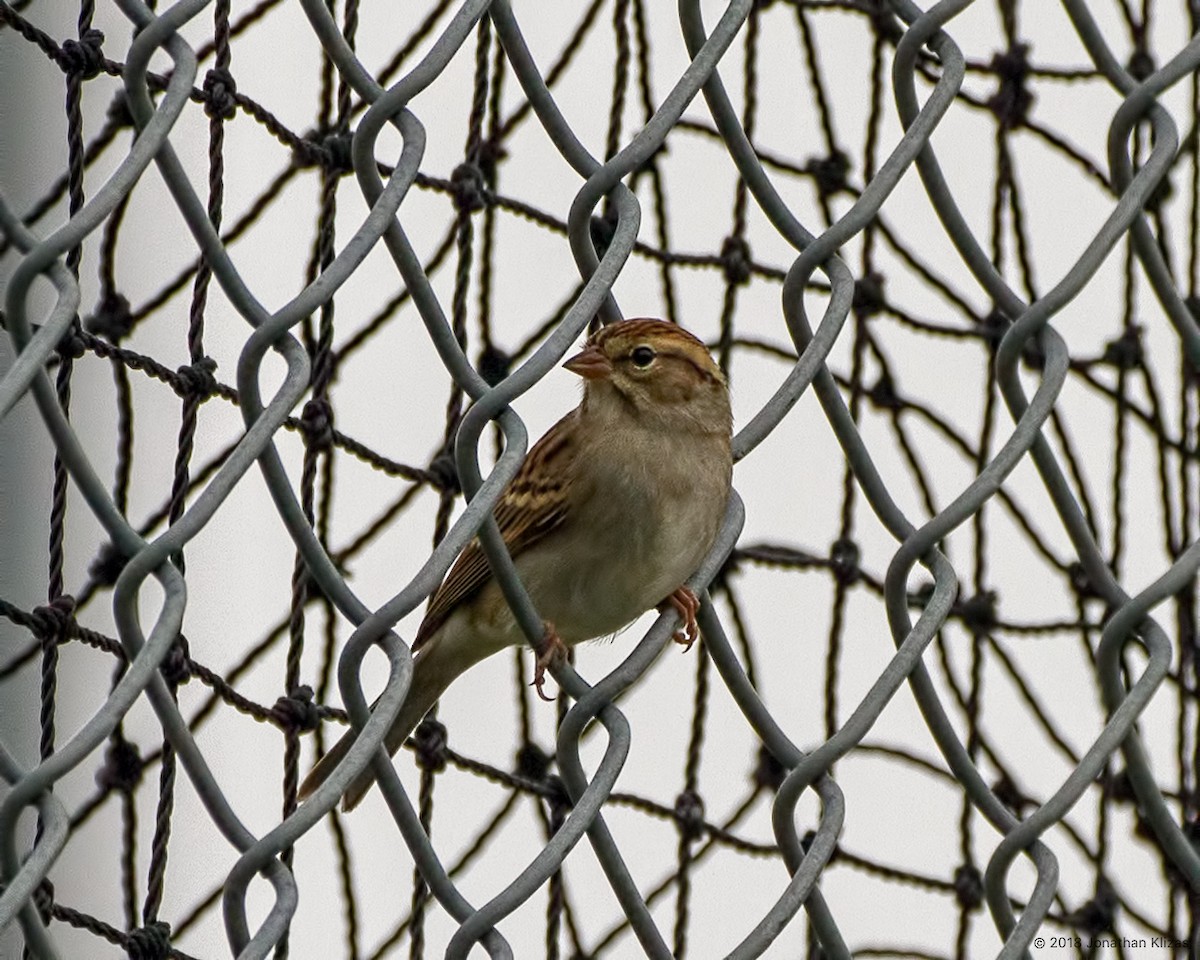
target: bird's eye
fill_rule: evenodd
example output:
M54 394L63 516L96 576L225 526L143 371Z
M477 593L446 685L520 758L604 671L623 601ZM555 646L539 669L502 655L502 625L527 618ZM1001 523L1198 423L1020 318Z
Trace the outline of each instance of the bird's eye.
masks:
M647 368L652 364L656 356L654 349L646 345L642 345L637 347L631 352L630 357L635 366L642 368Z

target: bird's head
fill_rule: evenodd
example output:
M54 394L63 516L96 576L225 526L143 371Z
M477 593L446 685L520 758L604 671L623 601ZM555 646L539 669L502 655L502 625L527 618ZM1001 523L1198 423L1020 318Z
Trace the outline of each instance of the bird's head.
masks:
M631 319L608 324L590 337L584 349L563 365L585 380L584 409L634 417L646 423L655 423L670 429L730 434L732 421L726 378L702 342L676 324L654 319Z

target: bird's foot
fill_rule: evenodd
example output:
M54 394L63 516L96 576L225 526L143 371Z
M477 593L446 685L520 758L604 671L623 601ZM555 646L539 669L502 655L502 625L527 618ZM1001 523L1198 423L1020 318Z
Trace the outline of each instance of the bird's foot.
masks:
M540 698L547 702L553 702L556 698L545 694L544 690L547 668L562 662L566 659L568 651L567 646L558 634L552 622L544 621L543 647L536 660L534 678L531 685L535 687Z
M695 616L700 608L700 601L696 593L686 586L681 586L659 604L658 609L662 611L670 607L678 613L682 621L681 628L674 633L673 638L675 642L684 646L684 652L690 649L699 635L699 627Z

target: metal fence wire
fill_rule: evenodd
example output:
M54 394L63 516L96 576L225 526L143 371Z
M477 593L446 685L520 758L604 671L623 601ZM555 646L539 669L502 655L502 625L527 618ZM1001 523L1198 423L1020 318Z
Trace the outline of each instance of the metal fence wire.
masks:
M985 0L770 0L666 6L631 0L552 5L483 0L416 5L281 0L78 3L0 0L3 103L62 101L66 147L5 175L0 204L8 356L0 390L5 469L27 479L3 491L3 524L34 517L49 549L6 536L2 563L0 950L37 957L347 956L758 957L1194 956L1200 932L1200 756L1195 573L1200 560L1200 5ZM735 494L716 547L691 582L703 593L702 642L689 658L664 658L675 615L561 668L556 709L530 701L528 651L505 660L515 697L494 689L457 712L454 687L392 765L376 750L411 673L403 617L417 611L485 520L528 446L529 399L591 324L623 315L660 315L705 335L736 391ZM297 780L350 714L384 798L343 817L329 789L297 805ZM243 501L287 546L265 567L251 528L225 525ZM370 270L375 313L344 306ZM25 136L13 111L2 122L9 159ZM387 578L379 596L352 585L371 567ZM491 565L511 585L512 560L489 544ZM495 725L504 746L466 750ZM316 107L291 88L308 75ZM541 622L516 593L522 622Z

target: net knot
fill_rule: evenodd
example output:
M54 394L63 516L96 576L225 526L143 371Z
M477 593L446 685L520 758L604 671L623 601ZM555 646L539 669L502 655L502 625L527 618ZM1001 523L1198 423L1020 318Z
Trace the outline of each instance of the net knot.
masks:
M62 595L44 605L37 607L31 611L32 622L31 627L34 633L42 642L43 646L65 643L69 638L69 634L74 623L75 599L69 595Z
M986 339L993 344L999 343L1011 325L1005 314L998 309L993 309L981 320L981 330Z
M118 128L131 127L135 124L124 89L115 93L106 111L106 118L108 122Z
M1128 65L1128 73L1139 82L1143 82L1155 72L1156 68L1155 62L1151 53L1144 49L1138 49L1131 55Z
M301 685L294 689L290 695L278 697L270 712L272 719L285 731L296 733L306 733L316 729L321 719L319 706L314 702L314 691L309 685Z
M1105 346L1101 361L1115 367L1120 370L1129 370L1138 368L1143 363L1143 354L1141 340L1142 328L1138 325L1132 325L1124 330L1120 336L1108 342Z
M60 67L69 75L78 75L81 79L88 80L93 78L101 72L105 62L102 47L105 37L102 31L93 28L82 31L78 40L68 39L63 43Z
M848 188L847 177L850 170L850 159L842 152L836 149L827 157L810 157L804 168L805 172L813 177L820 196L826 199Z
M457 469L453 456L449 453L443 452L434 458L430 463L426 471L431 482L441 490L448 492L457 492L460 488Z
M1107 780L1107 787L1112 798L1118 802L1125 802L1130 803L1136 801L1136 795L1127 771L1124 767L1109 773Z
M889 3L879 2L870 10L870 19L877 34L892 45L896 45L905 33L905 29L898 20Z
M1138 806L1135 811L1135 819L1133 832L1134 836L1149 843L1153 844L1157 842L1155 831L1146 817L1142 808Z
M327 171L339 176L353 172L352 135L348 130L334 133L328 133L320 143L320 162Z
M88 331L98 336L105 337L115 343L129 334L133 327L134 321L129 301L124 295L114 291L108 291L98 304L95 312L86 319L85 326Z
M509 372L512 359L506 352L489 343L480 355L478 363L478 369L481 376L489 385L494 386L505 378Z
M544 781L543 794L552 812L561 815L570 809L572 805L570 795L562 779L557 775L549 775Z
M761 787L773 791L777 791L787 777L789 771L766 746L761 746L758 751L758 758L753 774L754 782Z
M609 210L602 216L592 216L589 223L590 238L599 258L603 258L615 234L617 219L615 211Z
M184 399L193 398L203 401L217 392L217 384L214 373L217 367L216 361L210 357L204 357L192 364L180 366L176 371L177 381L171 385L176 393Z
M1039 336L1034 336L1025 341L1022 347L1022 360L1029 369L1041 371L1045 369L1046 354Z
M874 385L865 392L868 397L879 409L898 410L903 407L890 376L883 372Z
M119 736L111 740L106 752L104 765L96 772L95 781L97 786L104 790L131 793L141 780L144 766L141 756L136 746L123 737Z
M733 235L725 238L722 245L720 257L726 281L731 285L745 285L751 279L751 255L749 246L746 240L740 236Z
M674 805L674 812L679 829L684 839L691 841L697 840L705 833L704 810L703 801L699 794L691 790L685 790L678 795Z
M236 112L236 100L237 88L234 78L228 69L221 67L208 69L202 86L206 97L204 108L206 114L212 119L232 119Z
M465 161L457 166L452 173L451 177L456 205L460 212L470 213L483 209L485 205L485 186L483 173L478 164L471 161Z
M52 918L51 913L54 903L55 887L49 879L43 879L34 890L32 898L43 924L48 924Z
M1200 849L1200 819L1194 818L1189 819L1183 830L1185 836L1190 844L1195 848Z
M886 299L883 291L885 279L882 274L872 271L855 281L852 299L852 308L856 316L861 319L866 319L881 312L886 305Z
M128 557L110 541L102 546L98 554L88 567L88 573L99 585L110 586L114 585L128 562Z
M998 78L998 89L986 102L987 107L994 113L1004 129L1011 129L1023 123L1034 98L1025 85L1029 71L1028 58L1028 44L1015 43L1007 50L994 55L991 62L991 68Z
M1114 931L1118 901L1116 895L1109 882L1102 877L1097 880L1094 896L1066 917L1069 923L1094 937L1102 933Z
M1001 775L993 784L991 788L997 799L1020 817L1025 809L1032 805L1032 801L1022 793L1015 783L1006 775Z
M310 448L320 452L329 450L333 446L334 435L332 407L328 399L321 397L309 399L304 406L301 417L301 423L306 440Z
M974 636L983 636L993 630L996 624L996 595L994 591L984 591L967 599L961 603L959 612L964 624Z
M185 637L180 633L160 665L160 672L170 687L175 688L186 683L191 678L191 668L187 642Z
M508 151L501 143L485 140L480 143L475 159L482 174L485 182L494 182L495 173L499 162L508 156Z
M532 742L527 742L518 750L516 758L516 771L522 778L539 783L545 780L550 766L550 758L542 749Z
M1068 574L1071 587L1080 598L1094 598L1098 595L1082 563L1076 560L1068 566Z
M830 558L833 573L837 581L845 587L856 582L860 574L860 563L861 555L859 546L850 538L840 538L831 545Z
M163 921L154 921L134 930L130 931L125 947L129 960L166 960L171 950L170 937L171 930L169 924Z
M444 769L447 762L446 754L448 737L446 727L436 719L426 718L419 724L414 732L414 737L416 744L416 756L418 764L422 769L436 773Z
M925 609L931 601L935 590L935 583L931 581L925 581L908 594L909 604L919 609Z
M976 910L982 905L984 896L983 879L978 868L971 864L963 864L956 869L954 875L954 888L957 901L964 910L971 911Z
M1183 827L1183 834L1193 850L1200 851L1200 821L1193 816L1188 818ZM1172 861L1168 860L1168 864L1166 870L1169 880L1172 885L1183 887L1188 884L1188 879Z
M87 351L86 343L76 323L72 324L56 345L56 351L62 360L77 360L83 357Z
M1183 374L1189 384L1200 383L1200 368L1184 355L1186 362ZM1184 299L1184 303L1195 322L1200 323L1200 296L1189 296Z

